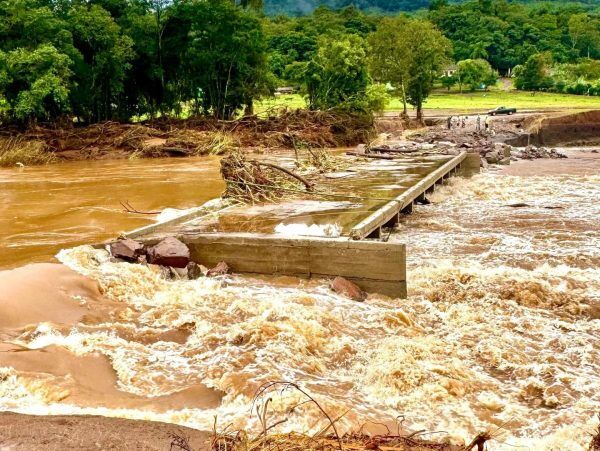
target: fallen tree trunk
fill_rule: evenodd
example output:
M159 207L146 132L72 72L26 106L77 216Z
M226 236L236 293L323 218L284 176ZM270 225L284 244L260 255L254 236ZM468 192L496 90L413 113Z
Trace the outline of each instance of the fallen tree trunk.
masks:
M363 153L348 151L350 152L346 152L346 155L361 157L373 159L389 160L393 160L394 158L393 156L387 155L376 155Z
M308 192L309 191L313 191L313 184L301 176L288 169L278 165L272 163L262 162L254 160L251 160L252 163L261 166L263 166L278 170L294 178L304 184Z

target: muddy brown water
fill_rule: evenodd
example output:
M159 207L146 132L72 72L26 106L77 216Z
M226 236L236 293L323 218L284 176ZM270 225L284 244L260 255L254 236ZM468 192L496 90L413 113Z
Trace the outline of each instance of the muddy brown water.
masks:
M82 246L61 251L58 258L78 274L48 265L7 272L0 287L0 314L7 322L0 330L3 342L0 354L0 409L37 414L91 414L163 421L211 431L217 417L217 427L259 433L261 427L251 405L255 392L264 383L284 380L298 382L336 419L340 431L355 430L367 422L394 422L399 417L410 430L440 431L439 439L463 444L485 429L493 434L490 450L516 449L585 451L598 424L600 373L600 181L598 154L572 152L567 160L520 162L510 168L488 171L469 180L454 178L431 195L432 205L416 207L413 214L404 218L391 239L408 244L409 298L400 300L371 295L364 303L355 303L330 291L325 280L304 281L289 277L275 280L234 275L222 279L166 280L152 267L110 261L105 250ZM286 418L276 431L319 431L325 424L317 408L293 391L273 391L268 416L273 422ZM97 292L89 280L100 284Z
M199 205L220 195L224 188L219 172L219 160L216 156L203 158L94 161L69 162L37 167L13 168L0 168L0 268L15 267L29 262L52 261L54 255L61 249L84 243L98 243L115 236L119 233L153 222L156 216L125 213L120 201L129 201L132 206L141 211L153 211L168 208L187 208Z
M100 243L121 233L154 222L158 215L126 213L121 203L126 201L137 210L145 212L161 211L167 208L184 209L200 205L219 196L224 189L218 156L186 159L159 159L67 162L40 167L0 169L0 268L15 267L26 263L53 261L53 256L61 249L87 243ZM330 180L331 192L350 196L358 194L369 198L365 199L327 197L321 200L288 202L271 207L241 207L207 226L210 230L229 231L252 231L273 232L278 223L289 224L320 225L334 223L339 224L347 231L352 225L390 199L445 162L449 157L431 157L400 161L376 161L360 165L358 173L341 174ZM278 163L293 167L293 159L281 154L266 158L276 159Z

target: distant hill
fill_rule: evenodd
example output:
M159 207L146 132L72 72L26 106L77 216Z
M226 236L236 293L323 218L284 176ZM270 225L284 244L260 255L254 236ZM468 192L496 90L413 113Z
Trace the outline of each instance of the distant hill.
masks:
M428 7L431 0L265 0L265 9L268 14L277 14L282 13L294 15L310 14L314 9L320 5L325 5L334 8L342 8L348 6L353 5L363 10L372 10L390 13L402 11L413 11ZM561 3L580 3L596 5L600 5L600 0L554 0ZM538 0L515 0L524 3L533 3ZM450 0L449 3L460 3L462 0Z

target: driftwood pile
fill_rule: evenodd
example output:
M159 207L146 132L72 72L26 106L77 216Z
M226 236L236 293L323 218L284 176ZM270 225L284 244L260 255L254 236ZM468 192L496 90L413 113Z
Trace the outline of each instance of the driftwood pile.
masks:
M161 156L177 156L200 155L211 153L219 153L226 150L234 145L233 140L226 134L208 130L178 129L167 130L158 128L150 124L124 124L116 122L106 122L83 127L71 126L52 127L33 126L20 135L28 140L44 143L46 149L59 157L70 159L77 159L96 158L105 154L128 156L150 157ZM3 133L12 133L8 130Z
M223 194L223 198L232 198L244 203L273 202L285 195L289 196L295 193L309 192L313 191L313 184L303 177L284 167L270 163L248 159L242 151L232 151L221 160L221 173L227 187Z

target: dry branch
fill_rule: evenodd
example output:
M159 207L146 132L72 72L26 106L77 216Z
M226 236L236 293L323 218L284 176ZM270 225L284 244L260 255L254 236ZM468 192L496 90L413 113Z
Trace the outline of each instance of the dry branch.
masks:
M250 162L259 166L263 166L272 168L281 171L290 176L303 183L307 190L308 191L313 191L314 185L303 177L281 166L271 163L265 162L261 162L254 160L250 160Z
M146 215L156 215L162 213L159 211L142 211L138 210L131 206L131 205L128 201L122 202L124 201L120 201L121 206L122 206L127 213L141 214Z

